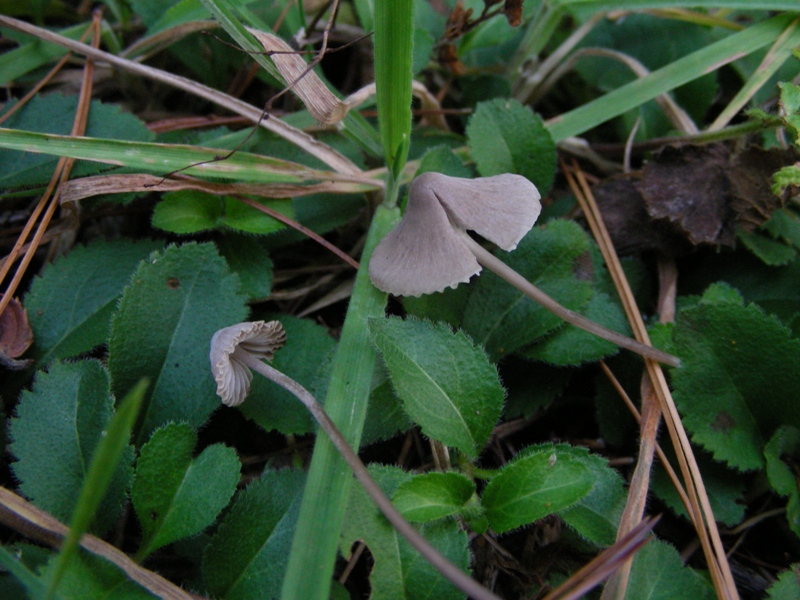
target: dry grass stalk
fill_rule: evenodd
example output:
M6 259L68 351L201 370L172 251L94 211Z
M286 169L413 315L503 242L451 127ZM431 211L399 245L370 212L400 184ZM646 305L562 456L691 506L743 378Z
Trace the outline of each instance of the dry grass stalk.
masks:
M719 597L729 599L738 599L738 594L697 463L673 400L662 369L658 363L645 359L646 369L661 407L680 466L690 501L689 515L698 534L715 588ZM648 334L611 240L585 178L575 164L575 176L565 167L564 172L579 202L602 253L622 302L636 339L649 344Z

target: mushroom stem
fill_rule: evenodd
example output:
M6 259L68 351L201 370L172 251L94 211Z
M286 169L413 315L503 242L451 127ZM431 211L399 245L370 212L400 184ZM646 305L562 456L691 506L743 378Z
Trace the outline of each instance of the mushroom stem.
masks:
M232 355L248 367L281 386L294 395L305 405L336 447L368 494L398 532L427 560L445 577L468 596L477 600L501 600L496 596L462 571L440 553L401 515L371 476L364 464L345 439L341 432L314 397L300 384L249 353L238 346Z
M527 296L563 320L573 325L599 337L647 358L678 368L681 364L678 358L665 352L639 342L607 328L561 305L484 248L464 232L463 237L479 264L493 272Z

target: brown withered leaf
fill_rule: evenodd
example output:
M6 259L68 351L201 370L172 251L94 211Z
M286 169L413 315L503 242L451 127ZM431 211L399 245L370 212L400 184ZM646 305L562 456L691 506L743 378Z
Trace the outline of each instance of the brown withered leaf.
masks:
M734 156L728 170L728 175L731 185L732 207L736 216L736 225L750 231L761 225L770 218L773 212L784 205L783 199L775 195L771 189L773 174L783 167L792 164L797 158L793 151L774 148L766 150L758 147L752 147Z
M464 32L473 13L473 9L465 9L461 0L458 0L446 22L444 36L446 40L451 41L460 37Z
M523 0L505 0L504 8L503 10L510 26L515 27L519 26L522 22L523 8Z
M751 230L765 222L785 202L771 192L772 175L776 170L797 160L793 150L751 148L735 153L725 144L701 146L666 147L648 163L640 174L606 180L593 189L615 244L622 253L652 249L668 255L682 254L699 244L732 246L735 241L735 228L740 227Z
M15 360L29 348L33 340L33 334L28 322L27 313L21 303L13 297L0 317L0 365L16 370L24 368L29 364L31 360Z
M695 245L703 243L733 245L735 239L733 228L733 211L729 200L729 181L726 175L729 159L729 151L723 144L705 146L665 147L656 158L645 166L638 188L645 200L647 212L653 219L663 219L673 224Z
M592 191L615 247L621 255L653 250L665 255L675 256L688 252L692 246L670 224L662 221L654 221L647 212L644 199L637 188L637 179L630 176L618 176L606 180L595 186Z

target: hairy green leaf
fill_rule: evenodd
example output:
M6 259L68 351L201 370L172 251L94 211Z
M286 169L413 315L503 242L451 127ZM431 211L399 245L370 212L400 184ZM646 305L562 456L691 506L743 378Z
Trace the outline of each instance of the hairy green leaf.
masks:
M676 404L684 416L684 423L693 436L693 440L712 452L715 458L741 470L761 468L764 464L763 451L765 443L782 424L800 427L800 405L793 400L800 385L800 340L791 338L791 331L773 317L766 315L757 305L730 301L717 290L731 290L723 284L717 284L709 289L698 304L679 313L672 335L684 367L673 371Z
M458 513L470 499L475 492L475 484L463 474L452 472L432 472L414 476L410 481L402 483L392 498L393 503L406 519L412 522L427 522Z
M548 444L535 447L519 455L504 467L487 485L481 498L481 502L492 529L498 533L503 533L574 505L591 491L595 482L595 475L570 446Z
M790 568L784 571L779 575L777 580L767 591L767 598L770 600L793 600L800 597L800 563L794 563Z
M610 467L605 459L585 451L584 456L580 457L581 448L571 448L572 452L594 475L594 484L590 492L571 506L559 512L564 522L588 540L603 546L611 545L615 541L620 518L626 501L625 482L618 472Z
M154 208L152 218L153 227L176 234L189 234L216 228L223 213L223 197L196 190L181 190L163 195L162 199Z
M158 427L169 421L187 421L190 425L199 426L219 404L208 360L209 344L212 336L219 329L244 320L247 314L244 297L238 293L239 285L238 277L229 273L228 267L213 245L189 243L182 246L169 246L165 251L153 254L137 269L129 286L125 288L118 310L112 320L108 364L114 391L126 391L142 377L148 377L153 383L143 406L138 435L140 442Z
M130 579L116 566L100 557L81 550L74 560L70 561L60 581L57 597L67 600L107 600L113 598L118 598L128 600L151 600L157 597ZM41 570L43 578L48 579L52 577L56 567L56 560L52 561Z
M34 336L33 353L41 364L60 358L65 358L86 352L108 340L109 323L123 289L127 285L136 266L153 251L163 246L160 242L145 240L135 242L121 239L110 241L96 241L86 246L77 246L65 257L46 267L40 276L35 278L24 302Z
M509 354L564 325L563 321L492 273L484 271L479 278L468 301L462 324L465 331L477 342L483 345L490 357L497 358ZM558 220L549 222L546 226L535 228L525 236L515 251L509 254L501 253L499 257L524 277L567 308L578 311L591 297L592 290L589 282L575 279L576 261L586 256L590 246L588 236L575 222Z
M769 482L773 489L782 496L788 496L789 498L786 510L786 517L792 530L800 537L800 492L794 467L800 455L800 430L793 426L785 426L778 429L765 447L766 471Z
M203 574L209 590L214 596L231 600L249 600L274 596L278 597L289 553L305 477L301 471L283 470L279 471L268 471L237 495L230 509L206 549L203 560Z
M269 296L272 288L273 268L273 263L267 250L260 239L245 235L229 233L216 242L220 253L226 260L231 270L239 275L241 286L241 291L251 300L262 300Z
M534 183L543 195L548 191L552 184L555 173L556 159L555 145L541 118L529 109L513 99L495 99L490 101L480 103L470 119L466 131L471 154L476 163L480 175L484 177L506 173L516 173L524 176Z
M389 371L393 386L409 416L419 425L425 434L450 446L454 446L470 457L476 456L487 441L502 409L504 391L498 379L496 368L488 360L484 352L473 344L463 332L453 332L446 324L435 324L410 318L405 320L394 318L371 319L368 325L373 341L379 350Z
M618 352L619 348L614 344L570 324L567 324L519 354L523 357L542 361L558 366L576 366L586 362L596 361ZM595 322L626 335L631 335L627 321L620 305L601 292L595 292L585 306L578 312Z
M343 553L347 555L355 541L363 540L369 548L375 563L370 575L371 597L375 600L434 599L441 600L462 600L463 594L441 575L426 561L421 559L416 550L391 526L366 493L361 486L353 486L341 539ZM420 531L432 545L457 566L466 571L469 561L466 533L460 530L455 520L444 520L419 527ZM373 477L387 495L392 497L400 485L410 480L412 476L398 468L386 466L372 467L368 468Z
M635 554L633 561L625 599L630 600L638 600L644 598L652 600L671 600L677 598L691 598L695 600L711 600L716 597L709 581L692 569L684 566L681 558L675 548L664 542L653 539Z
M74 510L94 452L105 435L105 430L113 414L113 401L110 395L108 373L97 361L82 361L73 363L53 363L47 372L38 372L31 391L23 393L17 409L17 417L11 420L10 429L12 440L11 451L18 460L13 465L14 473L21 483L20 489L37 506L64 522L68 522ZM97 512L94 529L100 532L107 531L116 521L122 510L131 473L132 448L128 447L117 466L108 490Z
M170 423L155 431L148 442L141 449L131 493L132 502L142 527L143 537L138 556L141 560L155 550L177 540L197 534L213 522L221 510L227 505L235 490L240 474L240 464L235 451L221 444L211 445L193 459L192 454L198 439L192 427L184 423Z

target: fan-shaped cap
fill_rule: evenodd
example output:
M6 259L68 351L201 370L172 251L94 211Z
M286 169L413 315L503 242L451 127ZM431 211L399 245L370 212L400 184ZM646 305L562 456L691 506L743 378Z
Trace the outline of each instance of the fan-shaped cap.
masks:
M513 250L535 222L541 210L540 195L535 186L523 176L511 174L472 179L456 178L437 173L423 173L411 185L405 214L401 222L376 246L369 264L369 274L376 287L388 293L414 296L441 291L467 281L482 269L462 238L467 230L472 230L506 250Z
M211 339L210 358L212 373L217 384L217 393L225 405L234 406L241 404L249 392L252 375L250 369L233 355L238 346L255 357L271 360L275 352L285 344L287 334L279 321L258 321L242 323L218 330Z

